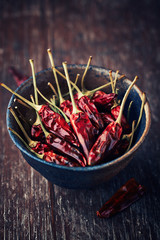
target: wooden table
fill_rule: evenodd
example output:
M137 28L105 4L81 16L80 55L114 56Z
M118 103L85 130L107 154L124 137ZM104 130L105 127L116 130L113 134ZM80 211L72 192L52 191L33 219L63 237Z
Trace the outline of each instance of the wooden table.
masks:
M28 59L32 57L35 61L36 72L50 66L46 49L50 47L54 53L56 65L60 65L62 61L66 60L70 63L86 63L89 56L93 56L92 64L112 69L118 69L132 80L135 75L139 76L138 86L146 92L152 111L152 125L148 136L131 163L115 177L107 183L92 190L74 190L64 189L50 183L28 165L10 139L6 126L6 119L5 112L11 95L4 89L0 88L0 222L0 239L35 239L98 240L102 239L113 240L131 239L136 240L160 239L160 206L159 202L160 196L160 163L159 159L160 139L159 123L160 69L160 6L159 1L128 1L124 0L118 1L84 1L47 1L1 1L0 12L0 80L8 85L13 89L17 87L12 77L8 72L8 67L13 66L27 75L32 75ZM121 213L109 219L100 219L96 216L96 212L103 203L122 185L132 177L146 187L147 193L143 198Z

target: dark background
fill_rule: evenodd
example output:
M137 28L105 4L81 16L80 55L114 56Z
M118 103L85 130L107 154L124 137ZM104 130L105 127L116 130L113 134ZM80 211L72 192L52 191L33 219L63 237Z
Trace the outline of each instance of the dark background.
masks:
M32 57L35 61L36 72L49 67L50 65L46 49L51 48L54 53L55 64L59 66L64 59L69 63L86 64L89 56L93 56L92 64L115 70L119 69L121 73L125 74L131 80L136 75L140 76L137 84L147 95L152 110L152 125L147 138L129 165L115 177L104 185L92 190L72 190L64 189L49 183L28 165L10 139L6 127L5 113L11 94L0 88L0 222L0 239L67 239L72 240L103 239L116 240L133 239L156 240L160 239L160 231L159 227L160 217L159 194L160 182L159 139L160 135L159 124L160 58L160 1L129 1L125 0L117 1L111 0L83 1L60 1L42 0L40 1L0 1L0 81L9 85L12 89L16 89L16 85L8 70L8 66L14 66L23 73L31 75L28 59ZM100 219L96 216L96 212L103 203L122 185L132 176L146 187L147 191L144 197L123 212L110 219Z

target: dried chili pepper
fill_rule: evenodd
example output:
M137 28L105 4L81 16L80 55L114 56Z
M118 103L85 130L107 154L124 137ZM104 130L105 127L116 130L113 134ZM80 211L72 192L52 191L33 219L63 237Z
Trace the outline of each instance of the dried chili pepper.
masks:
M3 83L0 83L1 86L5 88L13 94L14 94L38 112L42 117L42 121L45 125L45 127L49 129L51 131L57 136L71 143L76 146L79 146L79 144L75 135L72 131L71 127L69 126L63 117L59 114L50 109L47 105L37 105L31 102L20 95L12 90ZM55 107L59 112L59 108L55 106Z
M129 132L131 128L128 122L127 121L127 120L123 114L122 116L121 123L123 130L125 133ZM111 113L115 120L117 119L120 111L120 106L117 106L111 109Z
M103 132L98 138L94 144L92 148L89 153L88 160L88 165L94 165L98 163L103 161L105 157L106 157L113 153L114 150L117 144L120 140L121 139L122 131L121 120L124 107L125 103L130 91L137 80L138 77L136 76L134 80L127 90L123 99L122 102L120 110L119 115L116 121L112 122L107 126Z
M42 154L46 152L50 152L54 150L58 152L59 153L66 155L70 159L74 159L71 161L73 161L83 167L86 165L86 161L84 157L80 152L80 151L72 146L68 143L52 134L46 131L41 122L41 126L44 132L44 134L46 138L46 142L44 143L43 143L39 141L35 141L31 139L30 138L19 120L11 107L9 109L23 133L28 142L31 149L35 152L39 154Z
M96 128L102 130L104 126L103 122L101 118L101 116L96 107L91 101L89 97L84 95L80 90L74 83L70 81L70 82L76 90L78 92L74 95L74 99L76 103L78 109L84 111L82 112L86 112L89 118L92 123ZM69 118L73 110L73 106L71 102L68 99L60 104L60 108L64 111Z
M79 163L82 167L86 166L87 163L86 160L81 152L76 148L72 146L68 142L63 139L60 138L56 136L50 132L47 131L44 127L42 121L41 123L41 127L44 133L45 137L46 143L51 147L57 152L67 156L68 157Z
M50 150L45 147L45 144L44 145L43 144L44 148L42 148L42 151L37 151L38 145L37 148L31 148L23 139L20 135L13 130L14 129L9 128L10 131L18 137L22 141L29 151L33 152L37 157L46 161L49 162L64 166L73 167L81 167L81 165L77 162L75 162L66 157L60 155L53 152L53 150ZM38 144L40 144L39 142ZM43 151L44 150L46 151Z
M124 184L106 203L101 207L99 211L96 212L97 216L101 218L108 218L116 214L117 213L122 211L128 207L133 203L142 197L145 192L145 190L144 186L141 185L136 182L134 178L132 178Z
M114 93L110 93L108 94L102 91L96 91L92 97L91 99L94 104L96 105L97 109L101 112L105 110L106 111L110 111L114 103L114 101L117 96L118 95Z
M101 116L105 126L106 126L112 122L115 121L115 120L111 113L105 112L107 113L102 112L104 113L101 113Z
M35 141L30 138L25 130L22 125L15 113L13 109L10 106L9 109L15 119L17 123L24 135L27 140L28 143L31 149L39 154L41 154L45 152L46 151L50 151L51 149L48 145L39 141Z
M67 68L67 64L65 63L63 63L64 70L65 72L69 90L72 103L73 107L73 111L70 117L70 122L73 129L81 145L86 158L88 157L89 151L91 148L95 140L95 136L97 135L97 131L99 131L94 127L89 119L88 115L84 112L81 111L77 109L74 99L70 83L70 81Z
M11 73L18 87L19 86L23 83L23 82L29 78L28 76L21 73L14 67L9 67L8 71L10 72L8 73Z

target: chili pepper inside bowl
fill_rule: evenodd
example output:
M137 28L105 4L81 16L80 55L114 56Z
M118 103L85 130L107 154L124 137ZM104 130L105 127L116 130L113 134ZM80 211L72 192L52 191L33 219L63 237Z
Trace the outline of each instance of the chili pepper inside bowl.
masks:
M29 165L30 165L49 181L59 186L69 188L92 188L110 179L123 169L131 160L134 154L144 140L149 130L151 120L149 103L146 101L143 112L141 121L137 130L134 136L132 147L128 152L113 160L93 166L81 167L71 167L58 165L53 163L47 162L39 158L33 153L27 149L27 148L16 135L9 131L10 136L14 143L18 148ZM109 79L109 70L100 67L90 66L90 67L85 78L85 87L88 89L93 89L111 81ZM127 115L128 106L132 100L133 102L130 113L130 125L133 120L138 120L140 110L142 101L142 92L135 84L127 99L124 110L124 115ZM37 86L41 93L49 99L53 96L53 92L48 86L48 82L51 82L55 87L55 83L52 69L46 69L36 74ZM25 106L14 101L15 97L13 94L7 107L13 107L18 106L18 111L21 112L26 121L23 121L24 128L29 129L30 125L34 123L36 116L35 111ZM16 92L30 101L30 95L34 95L34 91L32 77L31 77L17 88ZM76 78L77 74L83 75L86 65L68 65L68 72L71 80L74 82ZM124 77L120 80L117 81L118 94L118 98L122 99L128 87L133 82ZM7 109L7 127L13 129L23 138L24 137L10 111ZM68 90L67 82L60 76L58 76L59 81L62 92L64 95ZM106 87L103 91L111 94L111 87ZM63 67L61 66L56 68L64 74ZM44 100L39 96L39 103L43 105ZM113 76L116 74L112 71Z

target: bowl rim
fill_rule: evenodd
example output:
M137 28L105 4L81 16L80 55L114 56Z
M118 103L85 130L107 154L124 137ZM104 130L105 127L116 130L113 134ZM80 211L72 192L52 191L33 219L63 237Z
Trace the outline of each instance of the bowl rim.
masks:
M44 160L39 158L27 149L26 147L24 148L19 144L19 140L21 142L12 132L8 130L11 139L18 149L29 157L33 158L34 160L46 165L57 168L58 169L63 169L68 171L87 172L87 171L91 172L96 170L100 170L107 167L111 166L126 159L134 153L142 143L147 135L149 131L151 123L151 115L150 106L148 101L146 97L146 102L144 107L146 119L146 125L142 135L136 144L126 153L121 156L110 161L105 163L99 164L94 166L78 167L70 167L56 164L45 161ZM10 107L14 99L15 95L13 93L9 101L6 116L7 130L9 126L10 128L10 112L8 108ZM92 69L97 71L97 70L102 72L110 71L107 68L94 65L90 65L90 70ZM68 69L71 68L79 68L84 69L86 66L86 64L68 64ZM27 84L32 80L32 76L31 76L16 89L15 92L18 92L21 88ZM142 95L143 93L137 85L135 84L133 87L139 95L142 100ZM51 68L47 68L45 69L40 71L36 73L36 76L48 71L51 71ZM125 77L124 81L128 82L130 84L132 81ZM61 69L64 67L60 65L61 66L56 66L57 69ZM114 69L112 72L115 73Z

